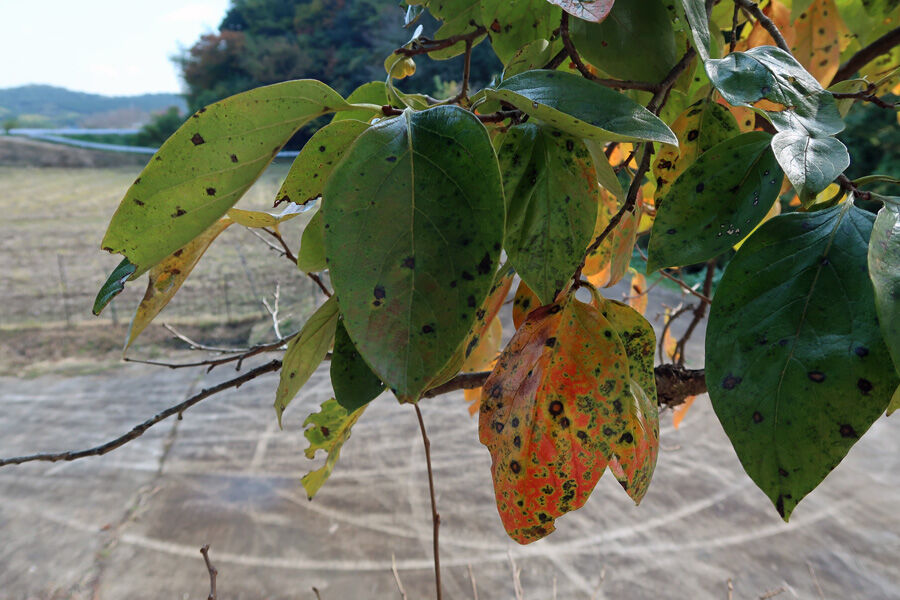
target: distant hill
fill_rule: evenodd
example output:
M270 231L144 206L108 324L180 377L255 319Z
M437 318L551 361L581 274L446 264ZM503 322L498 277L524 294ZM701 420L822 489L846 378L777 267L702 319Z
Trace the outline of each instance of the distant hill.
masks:
M163 111L171 106L177 106L182 111L186 111L186 105L181 96L174 94L148 94L136 96L106 96L73 91L63 88L46 85L28 85L0 90L0 119L16 118L18 127L137 127L147 122L152 114Z

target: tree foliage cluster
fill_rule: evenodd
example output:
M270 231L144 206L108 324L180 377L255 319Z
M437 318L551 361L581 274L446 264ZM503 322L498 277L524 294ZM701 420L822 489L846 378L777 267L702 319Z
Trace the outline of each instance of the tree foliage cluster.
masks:
M200 109L166 142L125 195L101 247L125 257L98 295L97 313L130 281L148 272L149 286L132 324L129 345L172 298L210 245L232 225L263 229L322 290L325 300L300 331L276 343L209 364L213 366L286 345L283 358L259 369L281 371L274 406L279 421L317 366L328 358L335 397L305 419L309 458L324 450L326 463L302 479L311 499L327 479L353 426L383 390L414 406L434 395L465 388L479 415L479 438L490 453L497 508L508 535L524 544L551 534L557 518L584 505L605 470L639 503L650 485L659 449L659 404L676 405L705 390L746 471L785 520L881 415L900 406L900 198L871 192L873 182L896 186L897 180L876 172L849 179L850 154L838 138L846 115L865 102L895 115L897 108L885 99L900 77L900 8L896 1L798 0L792 2L619 0L408 0L407 23L429 14L442 23L432 38L417 30L383 62L387 77L361 85L346 97L316 79L293 80L255 89ZM686 336L708 315L705 371L683 368L686 337L673 341L668 326L658 337L642 314L641 292L627 305L603 296L603 290L627 276L635 239L649 231L647 270L678 281L681 267L703 264L707 274L702 290L688 289L697 302ZM334 115L303 147L267 213L233 207L296 130L324 115ZM395 87L424 58L463 57L459 93L443 101ZM480 90L471 85L471 58L477 46L489 47L504 65L501 79ZM278 226L303 210L316 210L295 255ZM505 348L497 315L514 286L514 334ZM715 260L738 249L711 297ZM673 362L654 367L654 349ZM786 192L795 198L784 211L778 197Z

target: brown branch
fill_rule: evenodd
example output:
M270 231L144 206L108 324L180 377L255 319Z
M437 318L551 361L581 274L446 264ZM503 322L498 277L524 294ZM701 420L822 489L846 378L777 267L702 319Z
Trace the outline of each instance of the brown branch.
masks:
M461 42L472 42L488 32L483 26L479 26L470 32L453 36L440 40L433 40L423 37L416 40L411 43L409 48L402 47L395 50L393 54L399 54L408 57L424 54L444 49L449 48Z
M331 297L332 293L324 284L322 280L318 274L311 272L307 272L306 275L316 284L326 297Z
M442 591L439 552L439 538L440 516L437 510L431 458L431 445L430 440L427 435L422 413L417 402L414 405L423 441L425 452L427 468L429 488L432 512L433 530L433 547L436 596L437 600L441 600L442 596Z
M685 358L685 347L700 322L705 318L707 309L709 302L700 302L694 310L693 318L684 334L676 344L675 353L677 357L676 364L679 366L683 366ZM713 259L707 262L706 273L703 289L703 295L708 298L711 294L712 286L717 261Z
M209 550L209 544L205 544L200 550L205 562L208 572L210 580L210 592L208 596L208 600L217 600L216 584L216 580L218 573L217 569L211 563L208 552Z
M740 10L740 6L736 3L735 3L732 20L732 27L730 37L729 50L732 54L735 50L737 42L737 35L738 25Z
M473 43L471 39L467 39L465 43L463 76L459 93L449 102L457 105L467 98L471 69L471 63Z
M139 437L156 424L174 415L180 415L185 411L206 398L228 389L235 388L264 374L279 370L282 364L282 360L273 360L268 363L249 371L242 375L202 391L181 403L166 409L148 420L136 426L129 432L115 439L95 447L78 451L70 451L59 453L45 453L4 459L0 459L0 467L8 465L39 461L49 462L66 461L71 461L91 456L102 456Z
M267 228L262 228L262 230L270 235L278 241L282 248L286 257L295 264L297 263L297 259L285 241L282 236L278 231Z
M567 48L562 48L545 66L544 64L543 69L556 70L569 56Z
M887 53L900 44L900 26L888 32L867 46L863 48L856 53L842 66L839 69L832 79L829 85L830 86L850 78L864 66L875 59L879 56Z
M666 364L655 367L655 376L658 393L658 401L660 406L674 407L682 404L687 397L700 394L706 391L704 375L704 370L691 370L672 364ZM423 397L428 398L455 391L467 389L476 389L482 387L490 375L490 372L462 373L448 382L427 392ZM686 394L680 391L686 389Z
M840 174L835 181L846 193L851 193L856 197L862 200L867 201L871 200L872 198L871 192L861 191L845 174Z
M759 7L758 3L751 0L734 0L735 4L748 11L763 27L770 35L776 43L779 48L790 54L791 50L789 46L780 31L775 24L769 17L765 15Z
M122 361L166 367L172 369L176 369L198 367L204 366L209 367L207 372L220 365L237 361L238 363L236 370L240 370L242 362L246 359L262 353L278 350L291 339L297 335L296 333L290 335L271 343L261 344L247 349L227 350L221 352L234 353L238 353L232 356L210 359L188 363L170 363L159 361L137 359L125 357ZM207 350L206 346L198 349Z
M870 83L865 90L859 92L849 93L831 93L835 99L852 99L866 102L870 102L881 108L891 110L896 109L899 103L894 103L888 102L880 98L875 94L877 87L874 83Z

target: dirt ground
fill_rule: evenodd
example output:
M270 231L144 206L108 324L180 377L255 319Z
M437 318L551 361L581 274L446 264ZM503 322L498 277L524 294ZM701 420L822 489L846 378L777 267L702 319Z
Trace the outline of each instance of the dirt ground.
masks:
M110 455L73 462L0 468L0 600L206 598L209 583L198 548L209 542L221 599L314 599L316 587L322 599L401 598L392 569L393 564L409 599L433 597L430 512L423 450L413 410L384 395L373 404L354 429L331 478L314 501L308 502L298 479L314 465L303 457L302 419L332 395L326 368L319 369L288 410L283 432L277 429L272 404L276 378L270 375L206 401ZM463 599L483 599L515 599L514 573L518 573L525 599L732 599L787 598L883 600L899 598L897 564L900 552L900 419L880 419L833 474L801 504L789 525L782 522L766 498L744 474L704 395L676 431L669 414L662 415L662 450L653 483L642 505L636 508L607 473L584 508L559 520L557 533L525 548L507 539L494 506L487 451L477 442L476 421L470 418L460 393L422 402L432 442L441 526L441 553L446 598ZM128 364L81 372L45 373L31 378L0 378L0 456L84 447L112 438L164 408L234 373L226 369L207 373ZM689 352L699 360L702 331ZM678 300L662 292L651 305Z

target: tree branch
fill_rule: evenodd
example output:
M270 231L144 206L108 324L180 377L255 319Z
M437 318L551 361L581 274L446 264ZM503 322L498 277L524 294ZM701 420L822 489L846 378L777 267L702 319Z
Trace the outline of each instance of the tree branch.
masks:
M416 40L411 43L409 48L402 47L395 50L393 54L399 54L408 57L424 54L451 47L460 42L473 42L481 36L486 34L487 30L482 26L478 26L477 28L470 32L453 36L440 40L433 40L423 37Z
M830 82L829 86L839 82L850 78L864 66L879 56L888 52L898 45L900 45L900 26L885 34L853 55L843 66L841 66Z
M208 552L209 550L209 544L205 544L200 550L205 562L208 572L210 580L210 592L208 596L208 600L217 600L216 581L218 573L217 569L211 563Z
M148 420L135 427L127 433L117 438L99 446L79 451L69 451L61 453L45 453L4 459L0 459L0 467L13 464L22 464L28 462L42 461L46 462L71 461L90 456L101 456L110 452L139 437L156 424L174 415L179 415L199 402L224 390L235 388L264 374L279 370L282 364L282 360L273 360L242 375L202 391L181 403L164 410Z
M758 3L751 0L734 0L735 4L739 5L753 15L757 20L770 35L776 43L778 47L790 54L791 50L783 36L773 21L766 16L759 7Z
M436 596L437 600L441 600L442 596L442 591L439 552L439 538L440 516L437 510L431 458L431 445L430 440L427 435L422 413L418 403L413 404L415 409L423 441L425 452L430 496L432 512L433 530L433 544L434 566L436 590Z

